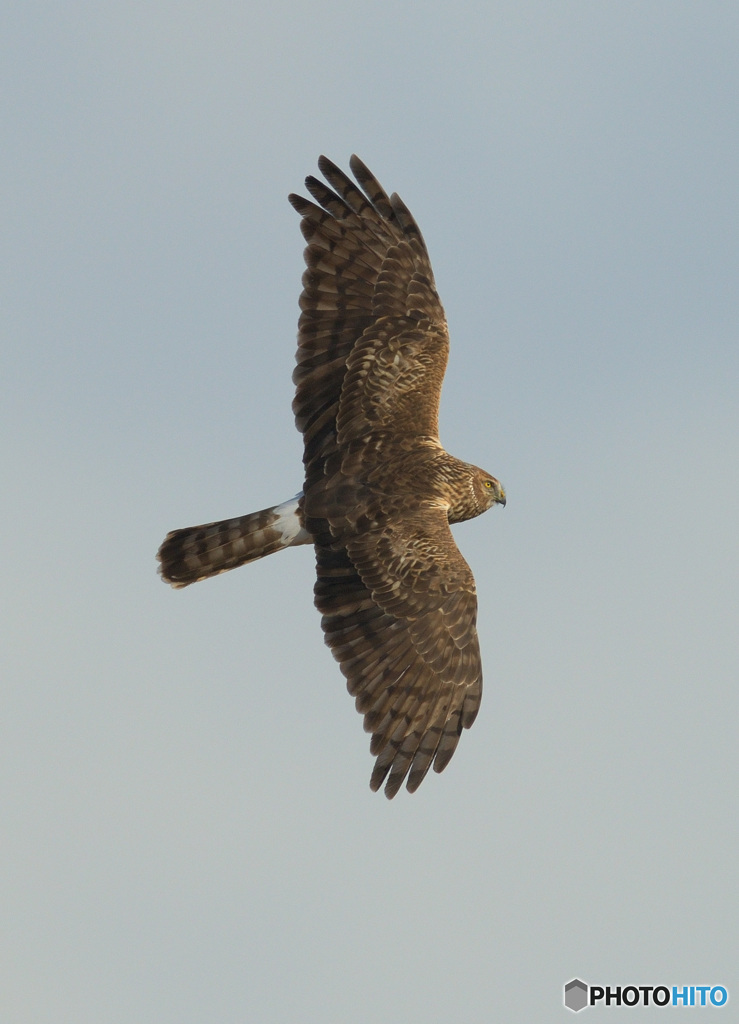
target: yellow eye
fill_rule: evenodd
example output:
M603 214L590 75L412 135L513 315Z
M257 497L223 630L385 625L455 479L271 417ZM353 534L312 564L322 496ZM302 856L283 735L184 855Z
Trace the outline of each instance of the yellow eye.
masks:
M487 489L491 489L493 487L493 483L489 480L484 480L484 485Z

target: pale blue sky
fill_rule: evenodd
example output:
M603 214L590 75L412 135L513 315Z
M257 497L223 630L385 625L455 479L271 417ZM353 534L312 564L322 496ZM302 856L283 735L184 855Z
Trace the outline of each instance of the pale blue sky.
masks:
M739 212L739 7L724 2L647 2L327 3L86 3L6 5L0 14L3 267L0 292L3 515L0 932L0 1019L6 1024L200 1024L204 1021L321 1024L565 1021L561 986L576 975L593 984L725 984L738 999L736 873L739 431ZM487 467L505 483L509 505L455 531L478 582L485 688L482 711L445 773L391 802L370 793L368 742L312 609L312 551L301 548L176 594L157 579L153 554L168 529L257 509L289 497L301 487L300 442L289 408L303 242L287 199L324 152L344 167L354 151L409 205L424 231L453 336L442 410L442 439L453 454Z

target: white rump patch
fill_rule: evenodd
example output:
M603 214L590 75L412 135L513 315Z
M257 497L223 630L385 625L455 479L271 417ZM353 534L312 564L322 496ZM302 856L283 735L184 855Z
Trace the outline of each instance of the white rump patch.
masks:
M292 499L274 507L273 511L275 518L269 527L279 532L284 546L313 543L313 538L302 526L299 516L298 507L304 493L300 492Z

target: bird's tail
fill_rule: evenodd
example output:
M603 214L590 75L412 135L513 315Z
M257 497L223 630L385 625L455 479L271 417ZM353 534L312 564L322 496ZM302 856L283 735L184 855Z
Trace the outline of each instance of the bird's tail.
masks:
M290 546L314 542L312 536L304 529L301 502L302 493L291 500L276 506L236 518L178 530L168 533L157 554L160 564L159 571L163 580L176 588L216 575Z

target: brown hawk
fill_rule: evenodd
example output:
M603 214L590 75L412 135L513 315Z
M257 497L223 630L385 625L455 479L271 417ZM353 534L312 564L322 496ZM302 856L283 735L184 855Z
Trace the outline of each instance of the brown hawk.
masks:
M296 544L314 544L317 567L315 598L326 640L339 664L369 733L376 761L369 785L393 798L407 776L407 790L415 792L432 764L438 773L449 763L463 728L471 727L481 702L482 678L476 623L476 593L473 575L453 540L449 524L469 519L506 500L503 488L493 476L444 452L438 436L438 408L450 341L424 241L410 212L395 193L390 198L364 164L354 155L349 164L360 187L324 156L318 166L333 190L311 175L305 183L315 202L290 194L306 242L293 412L304 439L304 488L293 500L255 514L170 532L158 552L163 580L179 588Z

